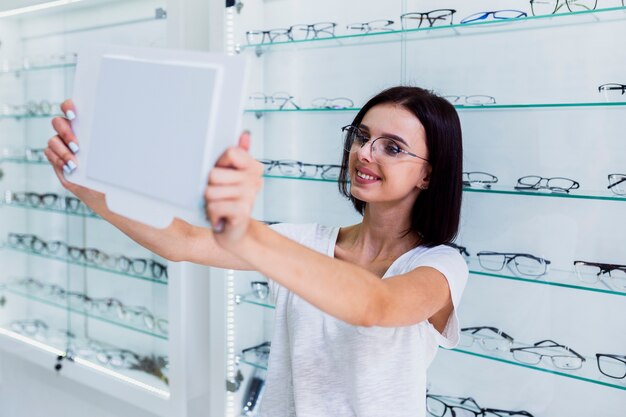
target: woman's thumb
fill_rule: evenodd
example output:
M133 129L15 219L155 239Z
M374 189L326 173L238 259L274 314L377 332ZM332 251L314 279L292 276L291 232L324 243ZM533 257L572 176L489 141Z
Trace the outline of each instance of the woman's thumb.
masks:
M244 131L240 136L238 146L242 148L247 151L249 151L250 145L251 136L249 131Z

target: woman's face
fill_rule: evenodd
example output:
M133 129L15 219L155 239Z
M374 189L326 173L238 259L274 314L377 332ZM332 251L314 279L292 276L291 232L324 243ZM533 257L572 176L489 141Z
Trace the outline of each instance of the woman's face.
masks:
M365 115L359 127L364 136L368 139L362 147L355 143L349 159L349 173L351 184L351 193L355 198L368 203L381 203L406 202L411 208L421 189L427 188L431 169L429 164L422 159L411 156L394 148L386 149L382 146L383 140L376 141L372 151L372 142L379 137L392 138L394 142L386 141L387 145L395 143L401 149L425 159L429 157L426 142L426 134L423 125L413 114L401 106L393 104L383 104L372 107Z

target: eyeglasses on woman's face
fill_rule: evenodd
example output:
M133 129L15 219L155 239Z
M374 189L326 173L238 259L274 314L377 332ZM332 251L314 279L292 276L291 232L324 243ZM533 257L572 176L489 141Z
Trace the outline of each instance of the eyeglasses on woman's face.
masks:
M341 128L344 135L344 149L351 153L357 153L368 144L369 148L371 161L383 165L391 165L397 162L411 160L411 158L415 158L425 162L430 162L425 158L417 155L407 149L408 145L404 141L399 138L394 138L383 136L372 139L368 133L356 126L348 125Z

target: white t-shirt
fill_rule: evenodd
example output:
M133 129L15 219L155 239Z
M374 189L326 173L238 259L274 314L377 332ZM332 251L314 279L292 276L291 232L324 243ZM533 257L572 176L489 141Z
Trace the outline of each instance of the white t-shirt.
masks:
M439 347L452 348L459 342L459 328L456 310L468 277L468 267L457 249L442 245L433 248L417 247L399 257L389 268L382 279L405 273L419 266L434 267L447 278L455 310L450 316L442 335L427 320L414 325L402 327L365 327L350 325L323 312L272 280L269 281L270 296L275 306L275 323L264 393L260 406L259 417L425 417L426 372ZM278 224L271 226L275 231L314 250L333 257L339 227L330 227L314 224Z

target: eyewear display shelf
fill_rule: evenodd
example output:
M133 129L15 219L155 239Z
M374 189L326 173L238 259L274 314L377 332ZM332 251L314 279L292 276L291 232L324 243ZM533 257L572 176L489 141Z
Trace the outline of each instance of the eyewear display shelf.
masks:
M256 208L256 217L287 222L347 225L360 221L348 202L338 195L336 177L293 173L296 164L340 164L343 145L340 128L350 123L367 99L386 87L400 84L422 86L450 99L457 110L463 128L465 172L483 171L499 178L489 186L473 183L464 186L461 228L456 243L465 247L470 276L458 314L462 327L493 326L517 336L510 347L532 347L535 340L550 339L559 342L560 352L579 351L585 359L580 369L562 370L545 358L533 365L517 361L510 351L487 351L478 346L442 349L429 370L429 388L432 393L462 397L470 396L503 410L526 410L536 417L553 415L584 416L591 414L618 417L626 405L626 380L604 375L596 362L596 352L626 356L626 339L618 318L626 312L626 287L617 273L581 277L574 267L574 261L626 265L622 245L626 228L622 213L626 196L608 188L607 175L626 172L626 148L620 123L626 114L626 100L620 89L608 91L604 84L626 84L623 74L626 57L618 39L626 35L626 7L618 0L598 1L595 9L584 1L571 1L572 13L562 0L556 14L533 15L530 3L521 1L390 1L307 2L295 0L280 3L249 1L234 15L237 51L253 59L254 71L243 126L252 132L252 153L256 158L293 163L282 173L279 164L266 171L264 188ZM235 329L227 364L231 383L240 371L244 379L226 394L233 414L237 416L248 395L246 383L267 370L266 358L243 350L271 340L274 308L270 298L254 290L254 282L266 279L253 272L237 272L227 300L235 312L228 319ZM528 254L550 260L546 273L535 275L521 273L510 263L497 270L483 269L476 254L482 250ZM419 28L402 28L400 15L444 8L455 10L452 20L430 26L426 19ZM518 189L518 179L526 176L565 177L580 184L567 192L554 189ZM512 8L527 14L519 18L494 20L488 12ZM322 107L314 103L331 102L336 97L354 105ZM347 28L366 24L387 26L366 32ZM485 11L486 18L460 24L466 16ZM470 96L489 98L485 103L471 103Z
M167 261L139 246L77 201L68 202L71 195L61 187L50 165L40 152L53 134L49 121L59 113L58 103L71 96L76 60L73 51L83 42L114 42L134 46L168 47L168 31L173 30L165 12L166 2L159 0L142 0L131 2L103 1L60 7L47 14L28 14L0 20L0 232L2 272L0 276L0 350L40 365L42 370L85 385L106 396L156 416L200 416L198 409L188 406L192 401L200 408L208 408L209 387L191 374L198 372L208 375L208 331L199 319L192 320L188 316L209 317L208 308L194 294L206 294L208 290L207 270ZM167 3L174 10L180 7L179 2L171 1Z

